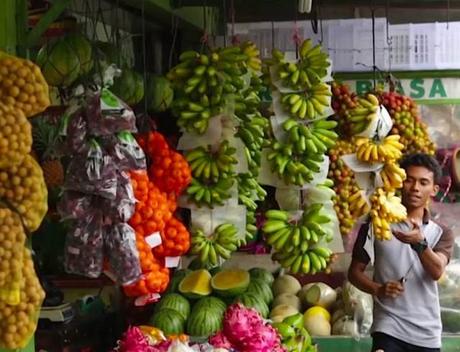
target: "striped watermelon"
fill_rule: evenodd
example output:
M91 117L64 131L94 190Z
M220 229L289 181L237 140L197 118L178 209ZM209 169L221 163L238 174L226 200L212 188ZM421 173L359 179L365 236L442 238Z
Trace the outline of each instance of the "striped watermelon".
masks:
M150 325L159 329L163 331L166 336L175 335L179 335L184 333L185 320L183 316L178 312L172 309L164 308L155 313L152 317L149 322Z
M176 311L181 314L186 321L190 313L190 304L186 298L179 294L175 293L170 293L163 296L159 303L155 306L155 311L158 312L164 309L172 309Z

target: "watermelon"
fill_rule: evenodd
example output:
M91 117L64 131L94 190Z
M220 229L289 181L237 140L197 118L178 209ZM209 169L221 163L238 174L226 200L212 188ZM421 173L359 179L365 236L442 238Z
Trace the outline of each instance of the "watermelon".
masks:
M147 100L148 110L150 112L162 112L168 109L173 101L174 93L170 81L165 78L165 77L153 75L149 75L147 79L147 83L146 87L145 98Z
M45 78L48 84L52 86L70 86L78 78L81 68L79 58L75 51L69 43L63 37L54 41L51 41L44 45L39 51L36 58L36 62L40 67Z
M90 41L86 37L81 34L71 34L64 39L74 51L75 55L77 56L80 63L80 69L79 76L87 73L93 68L92 47Z
M228 269L220 271L213 276L211 281L211 285L215 293L223 297L233 297L245 292L250 282L250 277L248 272L244 270L238 269Z
M138 73L130 69L126 68L122 70L122 75L114 79L114 83L111 88L111 91L121 99L127 104L131 106L135 105L141 101L144 95L144 89L143 80L142 76Z
M156 305L155 310L157 312L164 309L172 309L176 311L181 314L186 321L190 313L190 304L186 298L179 294L175 293L170 293L163 296L158 304Z
M194 299L195 298L199 298L210 295L212 291L211 284L211 275L207 270L201 269L200 270L196 270L189 273L183 278L179 285L179 292L186 296L188 298Z
M263 268L259 268L257 267L249 270L249 272L251 279L260 279L264 281L269 285L270 285L274 282L274 278L273 274L269 271Z
M258 297L259 297L268 305L272 304L273 299L273 295L271 287L264 280L258 279L254 279L252 280L251 280L248 287L246 291L248 293L252 293Z
M196 312L202 309L213 309L222 314L226 311L226 306L225 302L218 298L216 297L210 296L208 297L204 297L197 301L193 307L192 312Z
M172 309L164 308L155 313L149 321L149 325L157 328L163 331L165 335L169 336L172 335L179 335L184 333L185 320L183 316L178 312Z
M203 307L199 309L193 309L191 314L188 320L187 325L186 331L190 336L206 338L216 333L223 328L222 327L223 313L212 308L205 308Z
M269 313L269 308L267 304L260 298L255 294L253 293L247 293L247 292L235 298L235 303L240 303L244 305L246 307L255 309L263 318L267 318L267 317Z
M169 286L166 292L167 293L174 293L178 292L178 287L183 278L189 273L191 272L191 270L185 269L181 269L175 271L170 281Z

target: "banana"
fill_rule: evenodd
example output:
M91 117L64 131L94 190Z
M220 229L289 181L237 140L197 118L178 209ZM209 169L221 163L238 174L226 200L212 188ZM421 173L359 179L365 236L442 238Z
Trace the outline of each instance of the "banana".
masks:
M285 211L281 210L276 210L272 209L265 212L265 216L269 219L285 221L287 222L289 218L289 213Z

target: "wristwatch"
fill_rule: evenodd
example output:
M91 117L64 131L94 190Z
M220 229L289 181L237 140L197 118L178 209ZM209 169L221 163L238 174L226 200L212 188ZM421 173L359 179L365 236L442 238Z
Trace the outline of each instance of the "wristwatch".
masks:
M423 240L417 243L413 244L410 245L413 250L419 255L420 255L427 249L428 245L428 244L425 237Z

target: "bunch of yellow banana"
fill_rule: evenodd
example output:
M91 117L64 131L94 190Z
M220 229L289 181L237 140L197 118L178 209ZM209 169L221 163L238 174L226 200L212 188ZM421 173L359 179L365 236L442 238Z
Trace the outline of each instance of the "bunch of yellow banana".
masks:
M301 153L320 154L324 153L330 148L334 147L338 138L338 134L333 130L337 125L337 121L323 119L314 121L309 126L299 122L293 118L289 118L284 122L282 126L285 131L289 133L289 143L293 145L296 153Z
M283 93L281 101L291 116L301 119L309 119L311 120L323 116L326 108L330 107L330 96L332 95L329 84L324 83L318 83L298 93Z
M249 68L250 68L255 71L261 71L262 67L262 62L260 58L260 51L254 43L250 41L247 41L243 43L242 42L241 47L242 51L248 58L246 62Z
M237 250L238 236L238 229L232 223L224 223L215 228L214 232L210 235L206 235L200 228L192 232L191 245L191 254L197 255L202 265L204 266L208 265L213 266L219 265L221 260L226 260L230 258L232 253Z
M364 97L359 97L356 104L357 104L356 108L349 110L345 110L345 118L350 126L350 131L352 135L358 134L364 131L368 126L371 122L378 118L378 112L380 104L378 98L374 95L369 93Z
M225 140L219 144L219 148L214 152L211 147L206 148L201 146L194 149L186 153L186 158L192 171L193 178L202 180L203 182L212 181L216 182L221 178L226 178L232 176L234 173L234 166L237 162L235 155L236 149L230 146L229 141Z
M400 136L398 135L389 135L381 141L376 141L372 139L364 137L357 137L356 142L357 150L356 155L359 161L374 163L372 162L388 162L397 160L402 157L402 150L404 149L404 145L399 142Z
M391 231L390 224L400 222L407 218L407 209L403 206L399 197L395 196L394 192L385 192L382 188L378 188L371 197L371 209L370 213L374 234L378 240L390 240L392 235Z
M348 208L352 216L356 219L361 217L364 215L368 214L371 209L369 204L364 196L363 192L362 190L358 190L350 196L347 200L348 204Z
M322 214L323 204L313 204L304 210L302 217L299 220L291 219L288 212L280 210L268 210L265 214L267 219L262 229L266 236L267 241L275 250L273 259L279 261L284 268L288 269L293 273L313 274L325 270L328 266L332 253L329 248L316 245L324 237L328 242L332 240L333 235L330 229L324 228L323 224L328 224L331 220L329 216Z
M403 183L406 178L406 174L405 170L400 167L395 161L391 161L386 163L380 173L383 183L383 188L389 192L394 191L403 187Z

